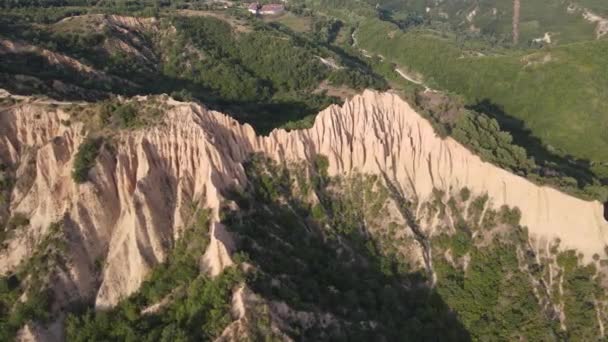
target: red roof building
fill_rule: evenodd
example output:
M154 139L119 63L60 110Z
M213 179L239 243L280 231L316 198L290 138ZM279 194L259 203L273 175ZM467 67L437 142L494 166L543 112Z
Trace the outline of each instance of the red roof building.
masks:
M259 3L255 2L257 3L253 3L248 6L248 11L252 13L253 14L258 14L258 11L260 7Z
M267 5L263 5L259 10L259 13L263 15L272 15L279 14L283 13L285 9L284 5L280 4L265 4Z

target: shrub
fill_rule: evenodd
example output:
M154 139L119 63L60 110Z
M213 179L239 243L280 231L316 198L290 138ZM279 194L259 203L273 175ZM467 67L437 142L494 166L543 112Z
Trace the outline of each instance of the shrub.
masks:
M460 192L460 196L462 201L465 202L470 198L470 191L467 187L463 187Z
M170 96L176 100L182 102L188 102L193 100L193 98L192 93L185 89L181 89L180 91L175 91L171 92Z
M462 231L459 231L452 237L451 244L453 254L455 258L463 257L467 253L468 253L472 246L472 242L470 236L466 233Z
M327 174L329 166L329 161L327 157L323 155L317 155L315 158L314 163L316 171L321 175L325 177L327 176Z
M12 187L13 183L12 179L4 172L2 171L0 171L0 191L8 190Z
M102 138L92 138L88 137L82 142L74 159L73 165L72 178L76 183L81 184L88 181L88 176L89 170L93 167L103 142Z
M504 205L500 208L499 217L499 221L504 224L508 224L515 227L519 225L521 218L521 212L519 208L515 207L511 209L508 206Z
M121 128L130 128L139 123L138 111L135 103L122 103L114 101L105 101L101 104L100 115L102 123L106 126L114 124Z
M15 213L10 219L7 224L6 229L8 231L12 230L29 225L30 222L28 217L26 216L22 213Z
M468 215L471 221L476 224L480 219L486 204L489 198L487 194L485 194L475 198L468 208Z
M128 103L126 104L120 105L115 109L114 114L118 119L121 127L132 127L136 123L137 117L137 111L132 103Z

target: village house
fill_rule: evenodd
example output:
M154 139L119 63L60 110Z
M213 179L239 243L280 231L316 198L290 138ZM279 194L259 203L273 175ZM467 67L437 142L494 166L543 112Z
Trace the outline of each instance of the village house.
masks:
M248 11L253 14L268 15L275 15L282 14L285 10L285 6L282 4L269 4L261 5L258 3L253 3L248 6Z
M284 5L280 4L265 4L267 5L263 5L259 11L260 15L275 15L283 13L285 9Z
M248 11L253 14L258 14L258 10L260 6L259 3L253 3L248 6Z

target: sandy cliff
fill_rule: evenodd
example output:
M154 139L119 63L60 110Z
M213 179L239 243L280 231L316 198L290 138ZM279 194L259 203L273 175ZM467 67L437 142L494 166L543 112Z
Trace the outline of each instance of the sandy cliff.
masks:
M167 101L170 106L163 124L156 127L121 132L113 139L113 149L103 149L90 175L90 182L78 186L71 179L72 159L86 133L80 124L63 125L69 114L59 106L24 101L0 112L0 160L15 169L17 178L30 174L31 180L13 190L10 201L11 211L31 215L30 226L12 239L7 249L0 254L0 271L5 272L15 267L33 248L51 223L63 219L69 246L69 270L54 286L67 297L96 298L96 305L101 308L111 306L138 288L152 266L163 260L172 243L185 226L187 206L197 201L214 210L211 243L201 262L201 267L216 275L229 263L230 238L222 225L217 222L222 190L245 181L241 163L253 152L264 152L279 160L311 159L317 154L327 155L330 162L330 174L342 174L357 171L384 175L413 200L422 200L430 196L434 188L455 192L466 186L476 193L487 192L497 206L504 204L521 207L523 224L527 225L537 244L560 238L564 247L578 249L589 260L594 253L602 253L608 239L608 223L604 221L601 203L582 201L547 187L539 187L528 181L484 162L453 140L438 138L429 123L395 94L367 91L340 106L332 106L319 114L313 128L294 132L274 131L267 137L258 137L249 125L241 125L229 117L194 104ZM95 270L101 260L102 271Z
M320 113L317 117L313 128L289 133L279 130L262 140L262 150L279 158L308 158L317 152L329 157L331 174L341 174L356 170L367 173L384 174L413 199L423 200L428 198L434 188L448 192L457 191L466 186L475 193L487 193L496 207L505 204L518 207L523 211L522 224L528 227L532 236L536 237L538 243L557 238L561 239L563 247L576 249L583 253L588 262L594 253L602 254L608 241L608 222L604 221L602 203L585 201L569 196L549 187L540 187L529 181L485 162L451 138L441 139L436 136L430 124L395 94L366 91L341 107L333 106Z
M167 114L166 124L150 129L126 132L115 137L115 150L103 149L90 176L91 181L81 185L74 184L71 177L72 161L79 145L84 138L82 126L77 124L63 126L60 121L70 116L60 108L49 110L47 105L25 103L2 113L0 133L0 158L17 170L16 178L23 178L20 173L27 154L34 153L35 168L31 183L23 191L13 190L10 210L31 216L29 227L10 242L9 248L0 254L0 271L4 272L13 268L29 254L51 224L63 218L70 246L70 269L72 273L67 279L75 284L78 291L71 295L83 297L95 296L98 308L113 305L121 298L136 290L147 274L150 267L163 260L171 243L184 227L184 207L195 201L205 201L201 205L217 209L220 199L217 188L225 188L243 177L239 162L246 157L245 151L236 144L217 144L203 127L213 130L214 123L208 119L216 116L198 107L182 104L175 106ZM224 244L212 239L214 258L206 257L211 273L218 273L222 267L231 262L224 248ZM102 276L99 284L94 275L95 267L102 260ZM219 239L226 239L220 226L213 229ZM73 287L63 283L62 288Z

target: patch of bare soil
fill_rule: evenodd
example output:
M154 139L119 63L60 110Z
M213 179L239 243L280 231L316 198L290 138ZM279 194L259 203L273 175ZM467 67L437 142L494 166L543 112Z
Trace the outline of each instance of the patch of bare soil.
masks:
M343 85L339 86L335 86L330 84L326 81L322 81L319 85L313 92L313 93L317 94L325 91L328 96L337 97L344 100L351 98L357 94L358 94L358 91Z

